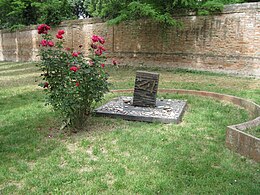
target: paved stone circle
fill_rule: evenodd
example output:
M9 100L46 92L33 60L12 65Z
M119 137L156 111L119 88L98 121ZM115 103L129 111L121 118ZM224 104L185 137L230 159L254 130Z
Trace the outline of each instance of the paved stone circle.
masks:
M106 116L114 118L122 118L127 120L140 121L151 122L174 123L180 123L186 107L187 106L187 102L183 100L167 99L156 99L156 107L145 107L133 106L133 98L126 96L122 96L114 99L102 106L94 110L97 116Z

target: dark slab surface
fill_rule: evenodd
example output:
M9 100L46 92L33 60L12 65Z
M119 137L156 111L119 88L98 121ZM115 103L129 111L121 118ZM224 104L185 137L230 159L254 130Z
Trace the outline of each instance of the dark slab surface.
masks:
M134 91L133 104L134 106L147 107L155 107L156 105L156 98L158 87L159 78L159 74L157 73L142 71L137 71L136 74L135 86Z
M96 109L95 112L97 116L106 116L115 118L117 117L122 118L128 120L140 121L151 122L174 123L180 123L186 107L187 102L182 100L176 100L166 99L162 100L156 99L156 107L152 108L153 107L145 107L133 106L133 98L131 97L122 96L114 99L102 106Z

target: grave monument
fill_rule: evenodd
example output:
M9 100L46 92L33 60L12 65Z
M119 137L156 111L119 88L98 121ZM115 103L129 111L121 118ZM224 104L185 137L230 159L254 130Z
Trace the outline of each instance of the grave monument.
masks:
M158 73L154 73L141 71L137 71L136 76L133 101L133 106L148 107L156 107L156 98L158 87L159 75Z
M96 115L99 116L117 117L122 118L128 120L140 121L151 122L174 123L180 123L186 107L187 102L183 100L159 99L156 97L157 95L159 80L159 74L150 72L142 71L137 71L136 76L135 84L134 93L133 97L129 97L123 96L116 98L112 100L106 104L100 107L95 110Z

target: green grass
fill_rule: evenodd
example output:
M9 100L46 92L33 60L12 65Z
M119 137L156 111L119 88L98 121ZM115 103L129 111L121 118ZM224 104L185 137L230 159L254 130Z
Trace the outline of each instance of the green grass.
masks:
M246 130L245 132L250 134L251 135L256 136L254 137L260 138L260 126L256 126L258 127L255 127L247 129Z
M233 105L211 99L185 95L158 94L166 98L186 99L188 103L188 109L180 125L169 124L133 122L116 119L97 117L91 117L84 129L76 134L71 134L59 132L60 118L48 107L44 106L44 94L35 81L39 80L39 73L33 63L0 63L0 194L142 194L260 194L260 165L225 148L225 134L226 126L246 121L250 117L246 111ZM160 73L160 88L179 88L211 91L229 94L253 100L260 104L260 80L227 76L222 74L216 74L178 70L150 69ZM107 68L110 74L111 89L120 89L133 88L136 69L131 68L111 69ZM106 94L105 101L122 94L110 94Z

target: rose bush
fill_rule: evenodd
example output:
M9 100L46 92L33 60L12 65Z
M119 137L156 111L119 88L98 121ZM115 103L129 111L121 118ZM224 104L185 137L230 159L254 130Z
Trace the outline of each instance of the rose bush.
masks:
M94 104L102 99L104 93L108 91L108 74L104 71L106 57L105 59L104 53L105 49L103 45L105 42L105 38L95 35L90 38L91 41L90 46L90 51L88 55L84 56L81 44L78 49L70 48L63 48L63 36L66 32L63 30L58 30L56 36L57 40L55 42L52 37L48 32L51 28L45 24L38 25L38 32L43 37L39 44L40 48L40 52L39 54L41 58L40 68L42 71L42 75L44 82L40 84L47 93L47 103L53 106L54 109L62 114L67 125L69 124L75 127L81 127L93 109Z

